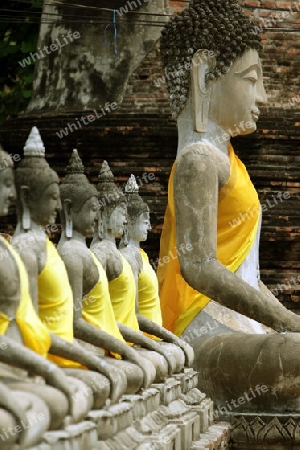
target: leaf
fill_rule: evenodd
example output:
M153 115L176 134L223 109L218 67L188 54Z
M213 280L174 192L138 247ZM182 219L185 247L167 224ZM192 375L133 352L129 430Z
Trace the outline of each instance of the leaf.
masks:
M32 83L34 78L34 73L32 72L28 74L24 76L23 75L23 79L28 83ZM1 82L1 78L0 80Z
M32 90L24 90L23 93L23 97L26 98L30 98L32 94Z

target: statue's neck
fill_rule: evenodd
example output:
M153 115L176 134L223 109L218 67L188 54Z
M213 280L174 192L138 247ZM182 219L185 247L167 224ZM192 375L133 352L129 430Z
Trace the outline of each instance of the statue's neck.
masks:
M215 146L221 151L228 156L228 149L230 140L230 136L224 129L220 127L214 122L210 120L207 126L207 130L204 132L199 132L195 131L194 120L194 115L191 100L188 100L186 106L180 115L177 120L178 134L178 140L177 157L186 146L202 142L205 140L209 142Z
M28 232L29 232L41 235L41 236L45 236L45 228L44 226L37 223L32 220L31 219L30 225L30 229L28 230L24 230L22 226L22 221L20 220L19 219L14 233L15 236Z
M106 240L113 243L116 247L116 237L112 235L109 231L104 231L103 234L102 238L100 239L98 232L96 232L93 238L91 245L98 244L96 243L103 241L101 240Z
M128 244L129 245L133 246L139 249L140 247L140 242L136 240L130 238Z
M72 232L72 237L70 238L66 237L66 234L65 230L62 231L60 241L58 242L63 243L71 240L75 241L80 242L84 245L86 245L86 239L84 235L76 230L73 229Z

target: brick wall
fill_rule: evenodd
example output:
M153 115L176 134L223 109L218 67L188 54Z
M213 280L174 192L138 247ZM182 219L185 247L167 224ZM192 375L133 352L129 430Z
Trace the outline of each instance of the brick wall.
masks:
M234 147L247 167L258 191L262 203L270 204L263 216L260 257L262 278L271 288L279 288L278 297L289 307L296 310L300 308L300 291L294 277L300 276L300 244L299 221L300 190L299 115L300 97L298 76L300 64L299 54L300 48L299 32L300 14L290 14L300 11L300 3L273 1L241 1L247 12L256 14L264 20L263 42L264 46L263 63L266 89L269 97L268 107L263 108L256 133L245 138L234 138ZM168 176L176 153L177 131L171 117L164 83L157 84L163 75L159 57L158 44L131 77L125 93L123 102L115 112L90 124L62 139L57 138L56 132L81 116L83 112L60 116L44 116L27 119L22 118L7 123L5 128L1 130L1 139L8 152L20 153L32 124L38 126L46 146L47 156L53 167L62 175L72 148L77 148L89 170L89 178L95 182L103 159L108 159L119 183L124 183L131 172L140 177L140 191L148 201L152 211L153 232L149 236L146 247L153 262L158 257L159 239L166 202ZM278 198L278 192L288 192L289 198L275 205L274 199ZM183 2L169 2L174 11L180 9ZM14 218L10 215L6 228L12 229ZM142 175L150 172L156 176L153 181ZM281 22L283 12L291 13Z

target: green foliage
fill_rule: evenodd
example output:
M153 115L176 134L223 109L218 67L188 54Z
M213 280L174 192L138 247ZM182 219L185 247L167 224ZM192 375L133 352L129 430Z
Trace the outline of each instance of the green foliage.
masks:
M0 13L0 65L1 69L0 74L0 124L10 117L16 117L20 112L24 110L29 102L32 92L32 87L34 72L34 62L30 59L30 63L21 65L20 62L29 57L31 52L36 51L39 29L40 14L31 14L35 12L41 13L42 10L41 1L32 0L28 0L28 3L20 3L8 0L1 0Z

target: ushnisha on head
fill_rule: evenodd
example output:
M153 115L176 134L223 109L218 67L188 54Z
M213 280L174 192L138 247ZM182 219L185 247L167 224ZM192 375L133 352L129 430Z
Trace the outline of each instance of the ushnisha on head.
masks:
M15 199L15 187L13 173L13 162L10 156L5 152L0 143L0 216L4 216L8 214L9 207Z
M99 176L99 182L97 186L99 207L98 235L100 239L117 238L121 238L124 233L127 220L127 203L126 198L121 189L118 188L114 181L114 177L107 162L108 161L103 161Z
M13 161L9 154L6 152L4 150L0 142L0 171L1 171L9 167L12 168L13 168Z
M60 208L59 188L58 187L59 178L55 171L52 170L45 159L45 148L39 132L37 128L33 127L26 142L24 149L24 156L15 172L15 179L17 195L17 211L18 217L22 217L23 225L23 229L29 229L30 223L30 218L40 225L46 225L55 223L57 212Z
M114 209L121 204L126 202L126 198L120 188L118 188L114 181L114 176L106 160L104 160L98 177L99 183L98 181L97 187L100 210L104 212L108 216L110 216Z
M178 118L186 103L190 89L190 74L192 65L195 61L194 55L199 50L206 50L205 56L201 53L201 58L215 58L215 65L206 75L206 81L212 81L226 74L235 60L248 49L261 50L260 38L256 31L255 22L245 15L236 0L194 0L186 9L175 16L168 22L162 32L161 41L161 54L166 76L172 114L174 118Z
M89 236L93 235L98 209L98 194L97 190L89 181L84 173L84 167L76 149L74 149L70 158L69 163L66 169L66 175L63 182L60 186L61 200L63 204L63 209L61 213L62 224L65 228L67 238L72 236L73 227L85 236Z
M127 226L129 243L135 242L137 243L148 240L147 239L148 232L151 228L149 210L149 208L147 204L142 198L139 194L139 188L136 182L134 175L131 175L125 187L125 193L127 200L127 216L128 224Z
M125 189L125 193L127 201L127 215L129 224L134 224L142 213L149 213L149 208L146 202L142 198L139 194L139 188L134 175L131 175L126 184Z

